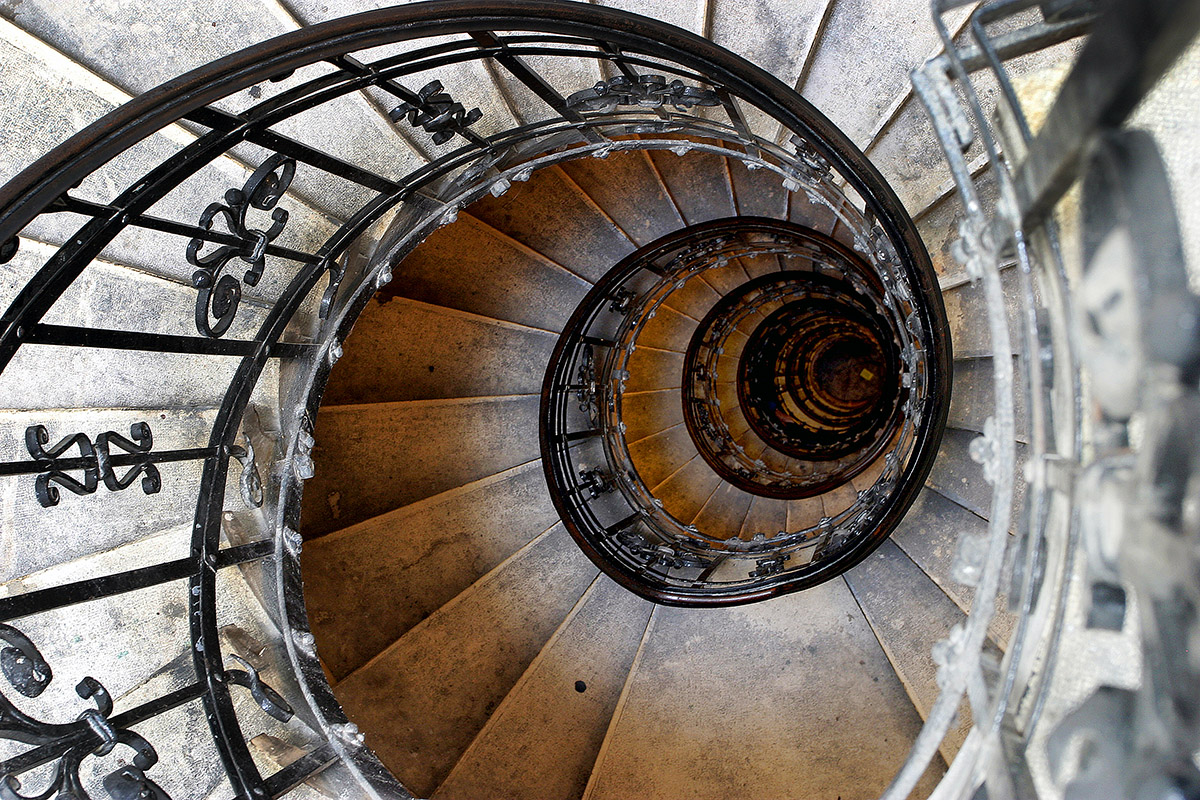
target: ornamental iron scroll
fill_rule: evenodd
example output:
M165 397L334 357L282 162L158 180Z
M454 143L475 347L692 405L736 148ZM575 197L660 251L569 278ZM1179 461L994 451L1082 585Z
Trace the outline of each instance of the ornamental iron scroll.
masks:
M641 75L634 78L622 75L597 82L593 87L573 93L567 100L568 107L577 111L600 112L611 112L622 106L634 106L656 108L669 104L678 110L688 110L697 106L711 107L720 105L720 99L715 91L689 86L677 79L669 81L662 75Z
M109 491L119 491L129 487L140 475L142 489L146 495L157 493L161 488L161 475L149 456L153 443L152 431L146 422L137 422L130 425L130 440L112 431L99 434L94 445L86 434L80 433L64 438L48 448L49 436L46 426L36 425L27 428L25 434L26 447L30 454L45 470L37 476L35 483L36 496L43 507L52 507L60 502L60 486L77 495L93 494L101 481ZM139 456L131 460L132 468L120 478L114 470L112 450L114 444L127 455L121 461L130 462L129 456ZM63 458L64 454L73 446L78 446L80 455L74 458ZM83 470L82 480L68 474L68 470Z
M432 135L433 144L440 145L446 143L457 134L464 135L468 128L482 118L482 112L478 107L468 111L448 94L440 81L434 80L423 87L413 99L402 103L390 111L389 117L395 124L407 117L408 123L414 127L420 127Z
M212 338L220 337L228 330L236 314L242 294L242 283L252 287L258 284L264 271L267 246L281 234L288 221L289 212L276 206L295 176L296 161L277 152L265 160L240 189L229 189L224 195L225 203L211 203L200 217L199 224L206 231L211 231L219 216L223 218L226 228L241 242L221 246L206 255L199 254L205 240L196 237L189 242L186 253L187 261L198 268L192 277L192 285L199 290L195 315L197 329L203 335ZM272 209L270 227L265 231L249 227L246 216L251 208L267 211ZM232 275L221 273L235 257L239 257L250 266L240 281Z
M88 756L107 756L118 744L134 751L131 762L105 777L102 782L112 800L169 800L167 793L144 774L159 760L155 749L140 734L112 725L113 701L101 682L89 676L82 679L76 687L76 693L81 699L94 701L96 708L86 709L71 723L45 723L20 710L0 690L0 738L53 749L58 759L47 787L36 794L22 795L18 775L39 765L13 768L14 759L0 763L0 800L92 800L82 784L79 767ZM9 645L0 650L0 671L10 686L26 697L39 696L52 680L52 672L40 652L26 635L12 626L0 624L0 639Z

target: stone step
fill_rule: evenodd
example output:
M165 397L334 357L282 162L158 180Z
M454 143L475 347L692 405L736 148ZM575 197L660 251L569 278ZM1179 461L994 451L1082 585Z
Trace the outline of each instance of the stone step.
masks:
M358 722L373 750L409 790L419 797L430 797L598 573L559 524L505 561L386 650L338 684L335 691L347 714Z
M662 502L662 508L684 525L696 524L701 511L712 499L721 487L727 485L698 454L657 485L649 487L656 498Z
M995 404L993 376L993 358L989 356L971 359L957 359L953 365L953 391L947 424L957 428L979 432L983 431L986 420L994 414ZM1015 434L1018 441L1028 443L1028 416L1025 406L1024 377L1018 360L1014 355L1013 360L1014 386L1012 393L1014 409Z
M922 722L844 583L832 581L802 592L751 605L718 609L660 608L620 712L614 719L607 744L584 797L590 800L637 797L646 800L687 797L699 800L749 793L757 797L822 797L863 798L879 796L900 766ZM928 774L917 791L930 792L943 766L939 762Z
M305 536L323 535L532 460L539 457L537 426L539 398L536 394L493 398L472 398L326 407L318 417L315 434L315 477L306 483L302 511Z
M651 489L660 484L681 467L694 458L698 458L698 453L685 426L677 425L629 444L629 450L632 463L646 486Z
M656 349L652 347L640 346L629 356L626 366L629 376L624 382L624 390L628 392L641 392L680 387L683 379L683 371L684 355L678 351Z
M693 523L702 532L718 538L736 538L741 535L752 504L756 497L729 483L722 482L694 518Z
M938 696L937 667L933 660L932 647L948 636L952 628L964 622L967 615L895 544L888 539L868 557L843 575L910 698L923 719L927 719ZM947 762L953 761L973 723L965 700L954 724L941 744L941 753Z
M500 796L514 800L573 800L581 796L654 607L601 575L512 689L436 793L434 800L471 800L487 796Z
M560 167L617 225L630 238L640 247L673 232L683 225L683 220L670 198L646 151L613 152L604 159L586 158L566 162Z
M676 388L648 392L627 392L622 397L621 420L626 424L625 439L631 445L674 426L682 426L684 422L679 392Z
M954 576L954 564L961 537L985 537L987 533L987 521L927 486L918 496L915 502L890 537L920 568L964 612L969 612L974 596L974 588L962 583ZM1016 617L1007 610L1007 601L1002 592L996 604L997 612L989 628L990 637L1002 648L1006 648Z
M788 528L787 514L788 501L759 496L753 500L748 510L741 529L740 537L748 541L758 534L762 534L769 538Z
M169 0L155 8L159 14L148 18L137 6L94 2L75 3L67 7L51 2L24 3L12 16L14 23L128 94L137 95L193 69L248 46L297 29L297 22L277 3L270 1L227 9L198 6L185 0ZM361 94L352 94L315 107L272 127L276 131L363 168L394 179L419 167L424 161L393 128L380 109L372 106ZM371 198L371 192L318 170L297 173L296 186L312 197L324 198L339 217L344 217ZM330 71L328 65L312 65L279 82L266 82L216 102L217 107L235 114L278 93ZM249 156L256 149L242 145L236 151ZM122 58L113 59L111 53L122 53Z
M658 307L653 318L645 322L637 338L638 347L643 346L682 353L686 351L697 326L697 321L665 304Z
M951 342L955 359L977 358L994 354L987 316L987 304L982 284L963 283L943 291L943 299L951 335ZM1023 322L1020 312L1021 305L1019 280L1016 269L1008 268L1001 273L1001 286L1005 300L1005 308L1010 340L1014 354L1020 351Z
M538 459L392 511L306 543L302 555L309 622L320 646L321 660L337 680L361 666L557 520Z
M456 223L438 230L427 239L394 270L395 279L377 295L382 300L391 297L402 297L554 332L559 332L590 286L586 281L464 212Z
M556 166L536 170L527 181L514 183L501 197L487 196L470 206L468 213L549 259L592 282L596 281L635 249L635 245L608 216L565 171ZM590 178L602 182L612 179L600 174ZM609 161L592 160L602 167Z
M970 457L970 444L978 436L977 432L946 428L933 467L927 480L927 485L983 518L991 519L992 485L983 480L982 466ZM1023 503L1025 489L1023 475L1028 447L1018 442L1015 446L1015 473L1012 526L1016 525L1016 513Z
M0 182L6 182L39 157L68 138L72 133L132 98L4 19L0 19L0 87L12 118L22 120L22 126L0 133ZM195 139L194 135L177 126L170 126L96 170L71 195L106 204L156 166ZM149 214L193 226L209 203L221 200L226 190L243 185L261 160L242 161L222 156L211 162L153 206ZM104 249L103 260L133 267L190 285L193 267L184 260L189 239L130 226ZM291 191L280 204L292 217L274 243L313 254L337 228L327 209L318 211L307 198ZM53 213L36 218L23 232L29 238L57 246L67 242L88 218L74 213ZM247 297L275 298L295 273L295 263L269 256L260 285L246 288ZM70 125L59 110L72 109Z
M725 159L715 154L693 150L681 156L667 150L652 150L649 154L655 168L661 177L671 198L687 225L693 225L710 220L729 217L735 214L732 191Z
M333 371L322 402L329 405L486 396L534 394L540 391L546 365L557 338L545 331L399 297L378 296L369 302L343 346L344 354Z

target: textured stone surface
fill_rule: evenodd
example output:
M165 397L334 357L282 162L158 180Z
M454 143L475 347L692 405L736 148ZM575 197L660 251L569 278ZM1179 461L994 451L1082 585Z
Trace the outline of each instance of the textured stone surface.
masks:
M530 394L540 392L544 371L556 339L550 333L400 298L371 300L344 344L344 354L335 367L323 400L326 404L364 403L444 398Z
M489 574L336 687L337 696L350 716L357 719L368 734L368 744L411 791L422 797L430 797L486 721L531 662L596 575L596 570L570 541L563 527L557 526Z
M494 796L517 800L573 800L582 794L654 606L601 576L585 595L577 611L551 639L500 706L436 794L435 800L466 800Z
M304 534L318 535L342 528L539 457L537 434L538 396L519 396L502 398L417 401L329 407L322 412L316 425L315 477L306 483L303 508Z
M535 461L412 504L306 543L302 559L306 581L306 604L323 663L339 679L367 661L557 520L545 486L541 462Z
M726 609L659 609L652 632L587 794L588 800L677 798L782 797L877 798L901 764L921 721L844 583L835 580L801 593L749 606ZM925 794L933 785L930 774L918 790Z

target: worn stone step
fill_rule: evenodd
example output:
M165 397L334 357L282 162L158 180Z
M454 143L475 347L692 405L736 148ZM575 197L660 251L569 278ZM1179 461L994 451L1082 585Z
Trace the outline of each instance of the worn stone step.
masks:
M698 454L657 485L649 487L657 499L662 502L663 509L684 525L695 524L702 509L724 483L721 479Z
M679 391L675 389L663 389L658 391L627 393L622 396L621 420L626 424L625 439L631 444L671 427L683 424L683 414Z
M724 158L715 154L693 150L681 156L666 150L652 150L650 157L680 214L688 225L732 216L736 213L733 204L732 191Z
M844 583L831 581L803 592L752 605L720 609L658 609L650 636L585 796L589 800L612 798L727 798L733 795L764 797L841 797L846 800L879 796L904 760L922 722ZM927 794L945 765L935 764L918 789Z
M788 528L787 511L787 501L759 496L754 498L748 510L741 529L740 537L748 541L753 539L755 535L761 534L769 538Z
M868 557L843 575L910 698L923 719L927 718L938 696L937 667L933 660L932 647L949 636L952 627L963 623L967 615L895 544L888 539ZM956 720L941 745L941 753L947 762L953 760L971 727L972 719L968 705L964 701Z
M744 524L755 496L748 493L729 483L722 482L697 514L693 522L700 531L709 535L721 538L736 538L742 534Z
M639 246L643 246L682 227L683 221L645 151L614 152L604 159L586 158L565 162L560 168Z
M941 589L950 598L966 613L971 609L975 590L954 577L954 564L961 537L983 537L987 535L987 521L927 486L918 496L913 505L890 537ZM1002 591L996 605L997 612L989 628L990 637L1002 648L1006 648L1015 623L1015 616L1008 610L1006 597Z
M574 800L582 794L654 606L601 575L512 689L436 793L434 800L468 800L488 796L502 796L511 800Z
M928 194L936 198L922 209L915 211L912 216L913 220L929 254L934 270L939 279L960 275L965 267L953 255L953 244L960 238L959 225L966 215L952 180L947 180L942 183L928 188ZM977 160L974 172L978 194L985 213L989 218L994 216L998 189L994 177L986 160ZM915 200L909 202L915 207L921 200Z
M326 407L318 417L315 432L315 477L306 483L302 511L305 536L320 536L538 458L537 420L539 399L535 394L492 398L472 398Z
M629 450L632 463L646 486L652 488L660 484L673 473L698 454L684 425L677 425L630 444Z
M364 666L337 685L335 691L347 714L356 720L374 751L408 789L421 798L431 796L597 574L561 525L557 525L497 567Z
M190 522L194 515L203 461L180 461L157 464L162 489L157 493L145 495L140 479L122 491L110 491L101 483L93 494L78 496L62 488L58 504L44 508L35 493L35 474L0 477L0 497L6 522L0 530L0 550L6 554L0 567L0 581L9 581L63 562L72 562ZM144 421L150 425L154 451L180 450L206 446L217 409L194 409L103 409L0 411L0 461L17 462L33 460L25 445L25 429L38 424L46 427L50 447L63 438L85 433L93 445L100 434L110 430L130 439L130 425ZM55 531L55 547L47 548L43 539L19 533L48 527ZM244 509L237 492L226 497L227 508ZM68 471L69 476L82 481L82 471ZM240 470L233 464L230 475L240 477ZM123 477L128 468L116 468L116 474ZM79 450L74 446L68 455L77 457ZM125 521L114 526L113 519Z
M553 333L399 297L378 296L369 302L343 346L344 354L333 371L322 402L329 405L483 396L532 394L540 392L545 369L556 341Z
M982 466L970 457L970 443L979 436L976 432L947 428L943 435L933 467L927 479L927 484L946 496L985 519L991 518L992 485L982 479ZM1011 526L1016 527L1017 513L1023 503L1025 488L1022 477L1026 458L1027 446L1018 442L1015 446L1015 474Z
M0 90L12 119L23 120L21 125L0 132L0 182L5 182L82 127L132 98L0 17ZM72 191L73 196L105 204L195 137L176 125L153 135L95 171ZM150 214L190 225L196 224L208 204L220 200L228 189L242 186L260 161L244 162L222 156L202 168L152 207ZM188 238L129 227L104 249L103 260L133 267L190 285L193 267L185 261ZM337 228L332 219L292 191L279 204L292 215L275 244L313 253ZM28 238L58 246L68 241L88 219L78 214L56 213L39 216L23 231ZM246 297L275 298L295 273L296 264L270 256L258 287L245 287ZM70 123L58 110L72 108Z
M663 304L692 318L698 323L720 299L720 293L702 279L692 279L686 282L682 288L674 289Z
M501 197L486 196L469 207L470 214L589 281L595 282L636 248L634 244L602 209L559 167L549 167L535 171L526 182L515 182Z
M307 611L322 661L337 680L354 671L557 520L538 459L307 542L302 554Z
M559 332L590 286L587 282L464 212L454 224L441 228L427 239L395 269L393 281L378 294L379 298L403 297L554 332Z
M275 2L235 8L200 7L185 0L170 0L155 7L158 14L148 17L135 5L86 2L67 5L38 1L13 9L14 23L128 94L135 95L249 45L297 29L297 22ZM351 94L306 111L273 127L276 131L295 138L349 162L391 178L398 178L422 165L423 159L395 132L385 117L360 94ZM342 218L370 198L370 191L312 169L295 180L309 196L327 198ZM260 100L331 71L329 65L312 65L279 82L267 82L219 101L216 106L236 114ZM240 145L238 152L250 154L253 148ZM122 58L113 59L111 53L122 53Z
M687 350L691 338L697 327L696 321L664 303L658 307L653 318L645 322L637 338L638 347L643 346L683 353Z
M629 356L626 366L629 376L624 382L626 392L641 392L680 387L683 379L684 354L673 350L663 350L645 346L640 346Z
M994 414L995 402L993 379L993 358L989 357L956 360L953 365L953 391L947 424L961 429L982 432L987 419ZM1018 359L1014 355L1013 360L1014 385L1012 392L1014 411L1015 434L1019 441L1028 443L1028 416L1025 406L1024 377Z
M987 315L987 304L982 284L963 283L942 291L955 359L975 358L994 354ZM1001 274L1001 286L1005 301L1005 310L1012 352L1018 353L1021 345L1022 319L1020 311L1022 305L1017 270L1008 267Z

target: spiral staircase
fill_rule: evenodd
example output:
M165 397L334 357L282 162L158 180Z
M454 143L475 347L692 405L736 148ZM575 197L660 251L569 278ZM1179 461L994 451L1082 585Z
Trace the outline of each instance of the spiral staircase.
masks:
M1196 2L934 2L822 0L433 3L388 7L364 1L269 0L234 6L20 0L0 6L0 177L0 382L3 573L0 584L0 798L537 798L1200 797L1197 667L1186 646L1200 605L1194 497L1200 316L1195 189Z

